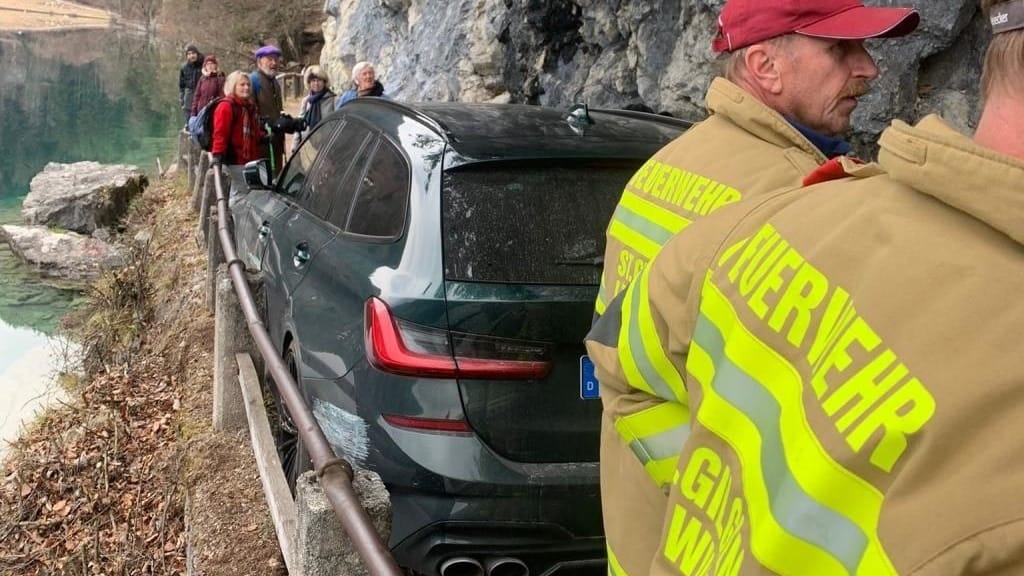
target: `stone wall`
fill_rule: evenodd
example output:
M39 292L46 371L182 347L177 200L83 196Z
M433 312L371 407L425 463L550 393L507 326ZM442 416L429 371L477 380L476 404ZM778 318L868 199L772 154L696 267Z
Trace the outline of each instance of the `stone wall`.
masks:
M360 59L374 62L387 94L406 101L439 100L522 102L564 107L582 101L598 107L618 107L641 103L655 110L693 118L703 115L703 95L716 68L709 47L716 16L725 0L327 0L323 8L328 17L324 25L325 47L320 58L339 90L349 86L351 67ZM877 135L894 116L912 121L924 114L937 111L964 129L972 128L978 112L977 82L988 29L975 0L866 0L868 5L891 4L912 5L922 13L922 25L914 35L903 40L868 43L884 74L855 113L853 139L862 153L870 155Z

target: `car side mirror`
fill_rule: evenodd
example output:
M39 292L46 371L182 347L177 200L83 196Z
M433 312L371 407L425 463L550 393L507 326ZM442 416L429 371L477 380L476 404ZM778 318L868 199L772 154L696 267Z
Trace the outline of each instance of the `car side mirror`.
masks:
M252 161L246 163L243 169L243 174L245 182L250 189L272 189L272 180L270 176L269 160L264 158Z

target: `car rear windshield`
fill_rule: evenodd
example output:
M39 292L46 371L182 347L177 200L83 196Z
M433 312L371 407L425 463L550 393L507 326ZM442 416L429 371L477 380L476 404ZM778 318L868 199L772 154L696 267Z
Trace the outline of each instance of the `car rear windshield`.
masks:
M582 161L491 163L478 164L447 172L443 184L443 223L445 274L447 280L539 284L595 285L600 282L607 226L625 185L643 161L637 160L613 161Z

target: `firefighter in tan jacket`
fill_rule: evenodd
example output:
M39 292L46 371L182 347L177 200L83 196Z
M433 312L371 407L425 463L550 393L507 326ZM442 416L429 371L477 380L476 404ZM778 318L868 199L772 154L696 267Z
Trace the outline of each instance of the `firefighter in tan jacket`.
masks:
M610 299L620 292L646 265L670 237L694 221L727 204L800 183L807 174L831 158L843 157L851 151L849 144L837 137L850 128L850 115L880 72L861 42L868 38L903 36L915 30L920 18L914 10L901 8L864 8L858 0L728 0L719 19L720 31L711 48L722 55L723 76L713 80L705 99L710 115L654 155L628 182L608 228L602 284L594 311L600 316Z
M654 499L619 482L620 492L604 493L603 503L621 523L617 554L647 566L639 574L665 575L920 576L1024 574L1024 500L1019 495L1024 476L1023 441L1015 426L1024 419L1024 146L1024 0L1015 0L989 8L995 32L983 72L985 107L973 141L931 116L914 127L897 121L882 135L879 161L888 174L849 178L730 206L682 232L607 310L588 338L588 351L597 364L606 415L613 422L640 409L674 405L693 412L692 424L671 475L667 498ZM634 468L635 455L614 438L604 437L602 472ZM628 375L644 363L657 367L645 387L633 386ZM690 398L685 406L664 395L669 385L682 385ZM652 524L657 525L654 551L647 546Z
M711 116L659 151L628 183L608 229L602 283L595 311L600 316L608 302L638 275L671 236L704 216L736 201L754 199L779 188L799 185L808 174L844 160L851 147L834 136L848 130L852 111L879 70L863 46L863 38L901 36L915 29L920 17L911 9L865 8L856 0L729 0L720 14L720 34L712 49L726 54L723 69L726 78L714 79L706 97ZM675 404L602 423L602 437L613 436L636 454L635 467L602 473L602 491L619 492L621 481L653 503L661 503L675 467L677 448L688 425L683 388L678 380L668 380L662 392L677 400ZM634 537L634 527L623 528L613 507L603 507L609 558L626 575L645 568L630 557L649 558L660 526L652 526L647 549L617 554L617 540ZM632 374L634 385L642 387L647 365L641 365Z

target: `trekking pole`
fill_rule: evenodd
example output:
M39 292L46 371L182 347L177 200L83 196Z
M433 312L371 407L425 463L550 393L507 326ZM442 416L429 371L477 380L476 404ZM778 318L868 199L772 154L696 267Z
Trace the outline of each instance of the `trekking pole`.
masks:
M272 176L276 174L276 167L274 159L273 131L268 119L264 117L261 117L264 123L264 128L268 138L269 160Z

